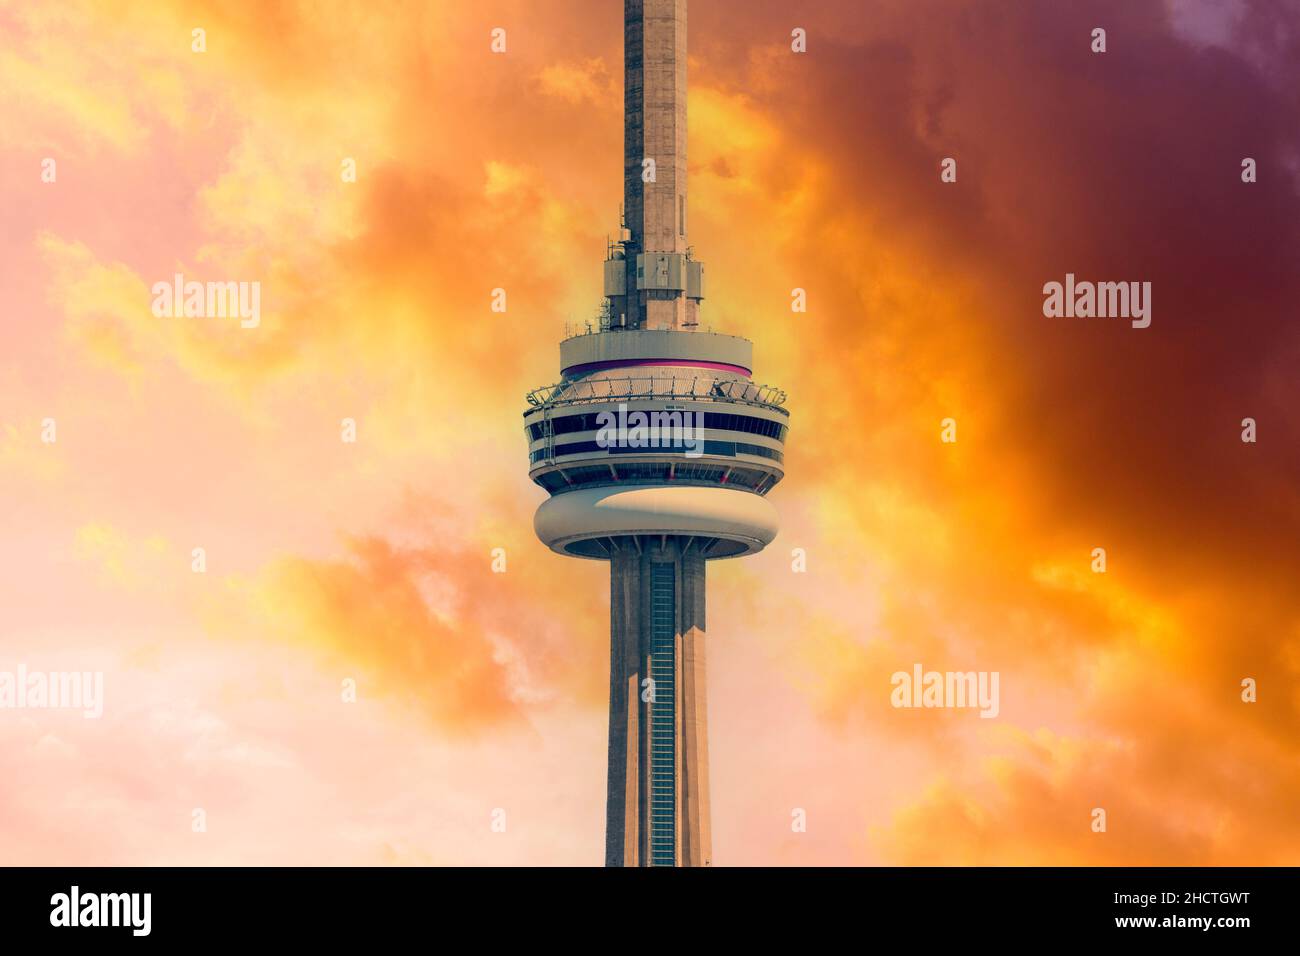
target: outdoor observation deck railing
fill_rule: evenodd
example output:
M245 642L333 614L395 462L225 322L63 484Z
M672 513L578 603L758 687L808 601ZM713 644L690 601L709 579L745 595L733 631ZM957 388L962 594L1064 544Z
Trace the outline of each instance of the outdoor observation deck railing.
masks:
M691 376L657 376L649 377L603 378L562 382L532 390L527 396L528 403L538 409L619 400L675 399L737 403L763 407L788 415L788 411L782 407L787 397L782 389L741 379Z

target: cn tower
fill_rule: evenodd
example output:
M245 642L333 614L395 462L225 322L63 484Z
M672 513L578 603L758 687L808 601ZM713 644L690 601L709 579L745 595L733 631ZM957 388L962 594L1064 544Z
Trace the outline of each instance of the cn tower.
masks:
M757 553L776 537L779 516L766 496L784 475L783 448L789 420L783 391L752 381L752 343L742 338L700 330L705 271L687 239L687 0L624 0L625 115L623 161L624 215L618 240L609 244L604 270L604 297L597 326L560 342L560 382L530 392L524 419L529 446L530 478L551 495L538 509L534 527L541 541L557 553L610 563L610 700L605 863L610 866L707 866L712 864L707 732L705 583L707 562Z

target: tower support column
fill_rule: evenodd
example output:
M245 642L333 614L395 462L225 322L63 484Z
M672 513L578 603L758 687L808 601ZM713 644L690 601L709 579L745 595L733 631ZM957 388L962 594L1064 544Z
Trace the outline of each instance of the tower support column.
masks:
M695 325L701 289L693 288L687 263L687 0L624 0L625 35L624 216L629 238L624 295L613 298L614 312L622 311L630 328L685 329ZM652 176L646 162L653 162Z
M705 560L703 550L710 540L669 535L615 538L611 558L611 664L606 866L711 865L708 774L705 627Z

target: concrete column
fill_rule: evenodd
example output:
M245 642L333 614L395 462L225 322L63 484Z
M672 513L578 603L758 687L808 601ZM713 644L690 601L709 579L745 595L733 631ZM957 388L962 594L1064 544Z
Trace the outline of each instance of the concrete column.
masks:
M709 804L707 718L705 593L706 561L691 543L680 560L679 617L680 652L678 669L680 750L684 756L679 787L679 831L681 835L679 865L711 866L711 838Z
M686 0L625 0L625 79L624 200L626 224L631 233L626 304L629 324L635 327L681 329L686 321L686 297L681 290L637 290L637 253L684 253L687 247L686 221L687 41ZM655 181L644 182L645 159L655 160Z
M651 567L670 563L674 571L675 620L673 681L674 721L674 860L677 865L711 866L709 811L705 659L705 558L688 539L670 537L666 539L642 538L639 546L632 538L621 539L611 561L611 688L606 847L606 866L650 865L650 767L651 739L650 704L641 700L642 680L650 673L651 623Z
M641 591L640 556L633 550L615 552L611 560L611 660L606 843L606 866L638 866L640 861L641 779L640 755L642 751L641 703L639 697L643 663L641 655L641 614L643 606Z

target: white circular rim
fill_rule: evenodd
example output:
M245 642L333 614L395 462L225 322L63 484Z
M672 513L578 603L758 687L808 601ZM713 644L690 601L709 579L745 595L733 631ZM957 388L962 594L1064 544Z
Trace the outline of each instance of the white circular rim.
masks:
M538 538L554 551L568 556L601 558L568 550L574 543L602 538L644 534L690 535L719 538L742 545L744 549L725 556L736 557L759 552L776 537L780 520L774 506L765 498L751 492L722 487L655 485L623 485L581 489L557 494L541 504L533 521Z

